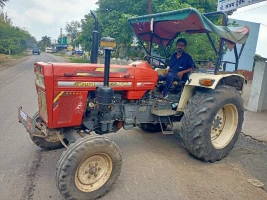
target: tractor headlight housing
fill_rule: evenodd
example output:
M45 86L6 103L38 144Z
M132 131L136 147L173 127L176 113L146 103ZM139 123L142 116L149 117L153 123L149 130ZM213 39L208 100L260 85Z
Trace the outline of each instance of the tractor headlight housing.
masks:
M39 65L34 65L35 79L35 81L36 85L44 89L45 89L45 86L44 77L42 73L43 73L42 67L38 66Z
M38 73L35 74L35 79L36 85L44 89L45 89L44 76Z

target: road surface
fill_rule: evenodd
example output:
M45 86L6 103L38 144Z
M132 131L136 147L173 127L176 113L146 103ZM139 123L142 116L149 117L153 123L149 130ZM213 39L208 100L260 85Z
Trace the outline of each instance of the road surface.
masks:
M189 155L182 145L178 135L147 134L137 128L130 131L120 130L117 134L108 134L121 148L123 159L123 166L121 174L113 187L102 199L107 200L160 200L164 199L173 200L193 200L214 199L267 200L267 195L266 191L253 185L254 178L267 185L267 149L265 145L251 139L241 137L232 152L224 159L215 163L205 163L198 160ZM0 141L0 200L63 200L55 185L55 167L64 149L52 151L45 151L36 146L32 141L22 125L17 122L17 109L20 105L31 116L37 111L37 97L34 82L33 64L37 61L62 61L64 60L51 54L41 53L41 55L33 55L27 60L20 64L10 68L0 71L0 128L1 132Z

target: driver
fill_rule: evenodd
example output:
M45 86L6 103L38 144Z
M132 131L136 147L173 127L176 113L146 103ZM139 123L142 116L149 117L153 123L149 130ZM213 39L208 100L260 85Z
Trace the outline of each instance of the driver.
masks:
M165 99L168 95L167 92L171 85L172 85L173 81L179 81L186 82L188 79L188 73L192 71L194 64L192 58L189 54L185 53L184 51L187 45L187 41L183 38L179 38L176 42L176 52L171 56L170 61L170 67L166 75L159 75L158 80L161 81L166 81L166 83L162 94Z

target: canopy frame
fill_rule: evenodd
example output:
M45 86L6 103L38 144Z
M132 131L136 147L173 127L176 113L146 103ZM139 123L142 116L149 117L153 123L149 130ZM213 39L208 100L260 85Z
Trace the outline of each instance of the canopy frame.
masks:
M200 33L205 33L207 36L216 55L215 67L214 74L217 74L223 62L226 67L226 63L231 63L235 65L235 70L239 69L238 68L238 63L245 45L245 41L243 44L239 52L237 51L236 42L230 41L220 36L219 45L216 49L215 43L212 39L210 35L212 31L202 28L206 25L201 24L203 27L199 26L199 30L189 30L177 32L173 34L171 38L158 36L158 34L154 32L154 28L157 27L157 24L163 22L169 22L168 19L163 19L174 15L175 14L179 15L179 11L183 12L184 11L192 12L192 14L196 14L201 22L204 23L202 18L204 18L206 23L211 26L216 28L217 26L207 19L210 17L217 15L222 15L222 27L227 27L228 21L228 17L225 12L219 11L200 14L196 9L192 8L186 8L188 9L183 9L176 11L172 11L164 13L154 14L131 18L128 21L131 28L133 32L148 55L151 55L152 49L152 43L156 43L162 47L165 55L165 59L168 60L168 54L172 45L174 41L179 35L182 32L193 34ZM235 62L222 61L223 53L223 47L226 42L231 43L233 46L235 58ZM138 26L138 29L142 31L146 28L146 32L141 32L137 33L136 29L134 29L134 24ZM155 21L153 17L162 17L162 20ZM148 49L144 44L145 42L149 42ZM149 25L149 29L145 27L147 23ZM184 20L178 19L183 22ZM150 17L150 23L148 20ZM139 21L136 23L137 19ZM227 34L227 31L224 32ZM226 70L225 67L223 69ZM147 19L147 21L144 20Z

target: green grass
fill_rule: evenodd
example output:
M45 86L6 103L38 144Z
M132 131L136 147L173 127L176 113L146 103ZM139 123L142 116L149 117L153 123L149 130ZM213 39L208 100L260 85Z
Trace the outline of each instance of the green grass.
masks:
M14 59L18 59L28 56L29 55L26 51L24 52L23 52L19 54L9 55Z
M87 58L81 57L69 57L70 62L73 63L89 63L89 60L85 59Z

